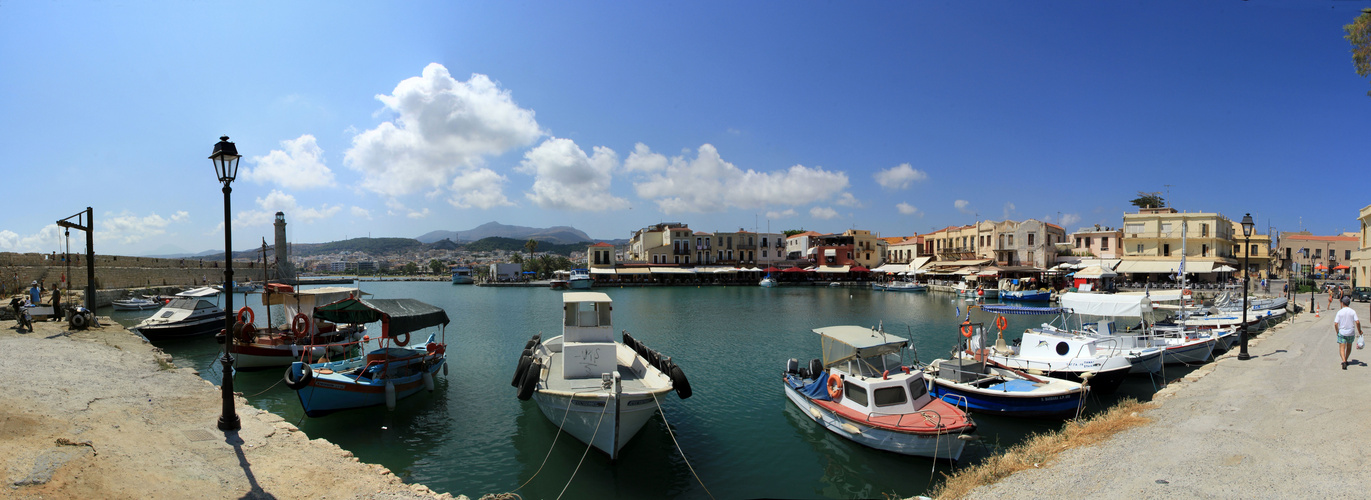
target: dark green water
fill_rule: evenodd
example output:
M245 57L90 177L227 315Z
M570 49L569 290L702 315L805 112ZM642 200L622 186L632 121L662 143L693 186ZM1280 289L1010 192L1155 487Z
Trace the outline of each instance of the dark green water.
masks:
M780 375L788 358L818 358L819 342L812 328L844 324L872 326L883 322L887 332L911 338L923 362L945 356L957 340L956 298L946 293L883 293L860 289L813 287L596 288L614 298L614 328L628 331L649 346L673 357L689 376L695 395L684 402L673 395L662 401L665 419L655 418L625 448L617 464L565 434L548 453L558 432L531 401L519 402L509 382L520 351L528 338L539 331L546 337L560 334L560 292L539 288L487 288L436 282L365 282L360 287L377 298L415 298L444 308L452 321L447 330L450 374L437 380L437 390L401 400L393 412L381 407L347 411L315 419L304 417L295 393L279 383L284 369L238 373L234 384L254 406L279 414L314 438L323 438L353 452L361 461L382 464L408 481L422 483L438 491L473 496L517 490L525 498L557 498L566 486L564 498L707 498L691 467L715 498L838 498L921 495L954 466L865 448L823 430L785 400ZM962 463L975 461L1034 432L1058 428L1061 422L1008 419L977 415L981 443L968 446ZM177 365L199 368L205 378L219 382L218 344L206 338L159 345L174 356ZM1126 382L1120 394L1149 399L1153 385L1146 377ZM1009 332L1019 332L1048 318L1011 315ZM152 312L127 313L104 310L122 324L131 325ZM1116 397L1093 398L1091 408L1111 404ZM246 298L262 318L257 295ZM681 446L679 452L667 430L668 422ZM244 304L242 294L235 296L235 308Z

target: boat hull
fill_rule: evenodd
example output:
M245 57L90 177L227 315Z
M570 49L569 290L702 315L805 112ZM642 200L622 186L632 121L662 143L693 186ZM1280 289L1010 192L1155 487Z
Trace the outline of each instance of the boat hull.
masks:
M1208 338L1167 346L1164 351L1163 358L1163 364L1195 364L1207 362L1211 357L1215 347L1216 339Z
M868 447L906 455L926 457L936 459L958 460L965 446L965 442L952 433L944 434L921 434L905 433L871 427L846 419L839 415L820 406L793 388L789 383L784 383L784 390L787 398L807 416L831 432L849 440Z
M578 395L574 397L540 390L532 395L540 410L550 422L580 440L607 454L611 460L617 459L620 451L659 410L652 393L642 394L621 394L617 399L608 393Z
M965 384L955 384L941 378L931 377L933 383L929 391L935 396L953 405L964 406L971 411L982 413L1014 416L1048 418L1060 418L1074 416L1081 405L1085 391L1060 394L1036 396L1018 395L1012 392L976 388Z
M589 279L573 279L568 282L568 289L579 290L590 289L592 288L593 280Z
M308 385L296 391L306 415L310 417L321 417L337 411L374 406L387 405L386 383L394 384L396 401L412 395L426 388L422 377L426 373L434 379L445 362L445 356L441 354L428 354L421 359L403 364L413 366L405 375L385 378L358 377L351 372L366 365L364 357L329 363L317 363L309 366L316 372ZM318 371L325 367L334 373L324 374ZM415 356L421 352L416 350Z
M999 293L999 298L1010 301L1033 302L1049 302L1051 298L1051 292L1044 291L1040 292L1036 291L1007 291Z
M222 315L217 315L173 323L134 327L136 331L149 341L182 339L214 334L223 329L224 319Z

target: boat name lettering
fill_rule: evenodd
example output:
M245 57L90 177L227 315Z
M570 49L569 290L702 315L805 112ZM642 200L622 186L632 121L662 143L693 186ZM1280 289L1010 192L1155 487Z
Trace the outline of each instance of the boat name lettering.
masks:
M643 405L652 402L652 400L646 399L642 399L640 400L636 400L628 401L627 406L633 407L634 406Z
M571 402L574 405L582 406L603 407L606 403L599 401L588 401L576 400Z
M322 387L336 389L344 389L346 385L322 381L316 381L315 385Z

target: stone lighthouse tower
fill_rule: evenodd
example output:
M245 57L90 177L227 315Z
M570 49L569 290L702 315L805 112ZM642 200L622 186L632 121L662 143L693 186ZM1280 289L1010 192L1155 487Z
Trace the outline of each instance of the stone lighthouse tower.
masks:
M293 280L295 276L292 267L288 258L288 243L286 237L286 224L283 212L278 211L275 215L275 250L277 275L278 279L289 280Z

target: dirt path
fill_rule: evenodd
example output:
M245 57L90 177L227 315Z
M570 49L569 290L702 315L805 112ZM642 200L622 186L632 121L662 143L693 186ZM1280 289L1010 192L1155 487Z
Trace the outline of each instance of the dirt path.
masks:
M235 398L243 429L226 433L215 428L221 407L220 390L188 368L174 368L168 356L118 325L69 332L64 323L38 322L34 333L17 331L14 321L0 321L0 434L0 472L4 480L0 498L301 498L381 498L386 499L453 498L435 494L423 485L406 484L381 466L363 463L332 443L311 439L276 415L248 406L242 397Z

